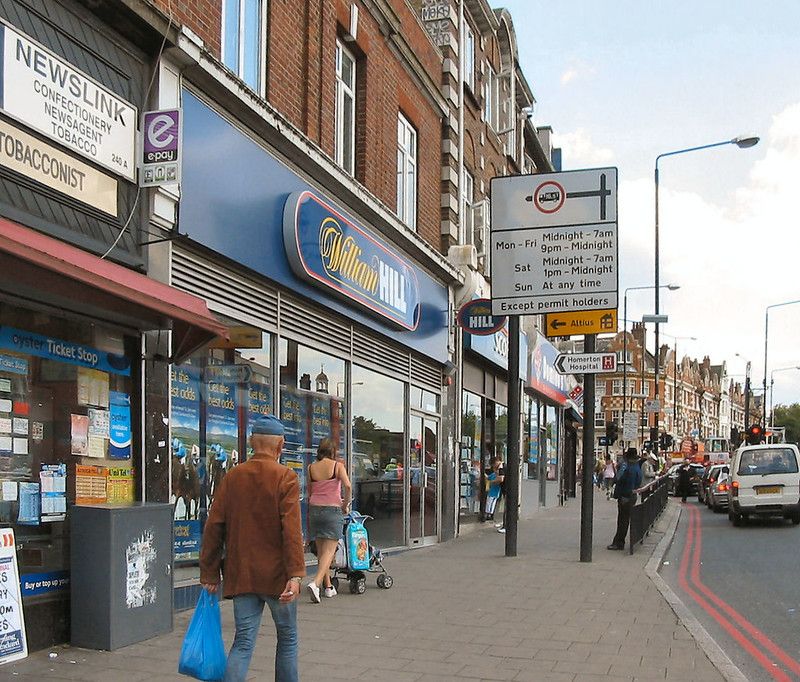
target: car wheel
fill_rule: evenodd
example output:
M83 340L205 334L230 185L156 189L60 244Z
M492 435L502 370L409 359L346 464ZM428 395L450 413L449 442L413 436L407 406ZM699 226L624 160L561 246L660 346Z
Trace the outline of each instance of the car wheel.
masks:
M793 525L800 525L800 514L797 514L793 516L791 518Z
M738 527L742 526L742 515L737 513L731 513L733 514L729 514L729 518L731 519L734 526Z

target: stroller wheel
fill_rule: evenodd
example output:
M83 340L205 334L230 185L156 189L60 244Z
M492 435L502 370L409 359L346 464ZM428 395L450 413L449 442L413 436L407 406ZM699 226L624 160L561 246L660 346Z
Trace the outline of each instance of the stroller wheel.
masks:
M332 577L331 579L331 583L334 589L338 591L340 582L338 577Z
M350 592L353 594L364 594L366 590L366 582L365 578L355 578L350 580Z
M377 584L379 588L386 589L390 589L393 585L393 579L390 575L386 574L382 574L377 577Z

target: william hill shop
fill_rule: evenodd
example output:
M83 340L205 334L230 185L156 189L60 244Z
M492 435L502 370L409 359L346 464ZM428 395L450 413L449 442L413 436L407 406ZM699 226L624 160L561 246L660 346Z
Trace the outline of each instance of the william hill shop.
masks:
M173 285L206 298L211 309L228 327L230 340L194 354L172 370L171 434L178 584L196 585L200 530L218 485L230 469L247 457L247 439L253 419L262 414L276 413L287 428L284 462L300 475L304 516L307 493L306 468L322 438L333 438L349 468L354 488L354 508L371 516L370 537L380 547L405 547L433 543L453 532L442 528L442 517L453 516L453 477L444 480L439 472L452 468L451 456L442 445L442 368L447 359L448 286L409 256L385 234L240 129L192 91L183 90L185 149L181 204L181 229L188 237L172 244L171 273ZM176 593L178 607L192 601Z
M73 639L76 617L115 611L135 631L157 611L161 629L171 626L171 527L165 536L146 524L111 538L104 523L113 514L150 509L149 503L168 503L165 465L168 461L165 390L169 355L177 360L225 332L200 299L147 278L141 245L143 222L138 211L134 150L148 67L148 57L81 6L54 0L33 11L24 1L0 4L0 304L0 564L4 585L0 600L10 630L0 641L0 659ZM24 623L17 604L8 610L19 585ZM89 568L95 572L89 583L77 581Z

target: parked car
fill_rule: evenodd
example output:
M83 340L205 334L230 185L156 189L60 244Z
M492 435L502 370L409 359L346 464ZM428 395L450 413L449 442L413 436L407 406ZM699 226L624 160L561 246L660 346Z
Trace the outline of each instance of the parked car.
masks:
M730 478L728 465L723 465L716 478L710 485L706 494L707 506L716 513L728 508L728 495Z
M708 492L710 487L717 479L723 468L727 468L727 466L723 464L715 464L706 467L698 483L698 502L709 505Z
M690 485L688 493L689 496L693 495L697 493L699 480L705 469L701 464L693 463L689 465L692 471L692 474L690 480ZM676 464L671 467L668 472L669 479L668 482L668 487L672 494L677 495L677 488L678 470L682 464Z
M730 467L730 483L728 516L734 526L739 526L751 516L777 516L789 519L796 525L800 524L800 454L796 445L787 444L742 446L735 454Z

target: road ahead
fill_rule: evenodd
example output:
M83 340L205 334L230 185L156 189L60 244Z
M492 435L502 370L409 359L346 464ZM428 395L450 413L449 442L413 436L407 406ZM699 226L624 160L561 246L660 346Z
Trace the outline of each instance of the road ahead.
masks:
M800 680L800 535L800 528L782 520L756 520L735 529L724 514L714 514L694 499L683 506L677 533L661 568L662 575L713 637L750 681Z

